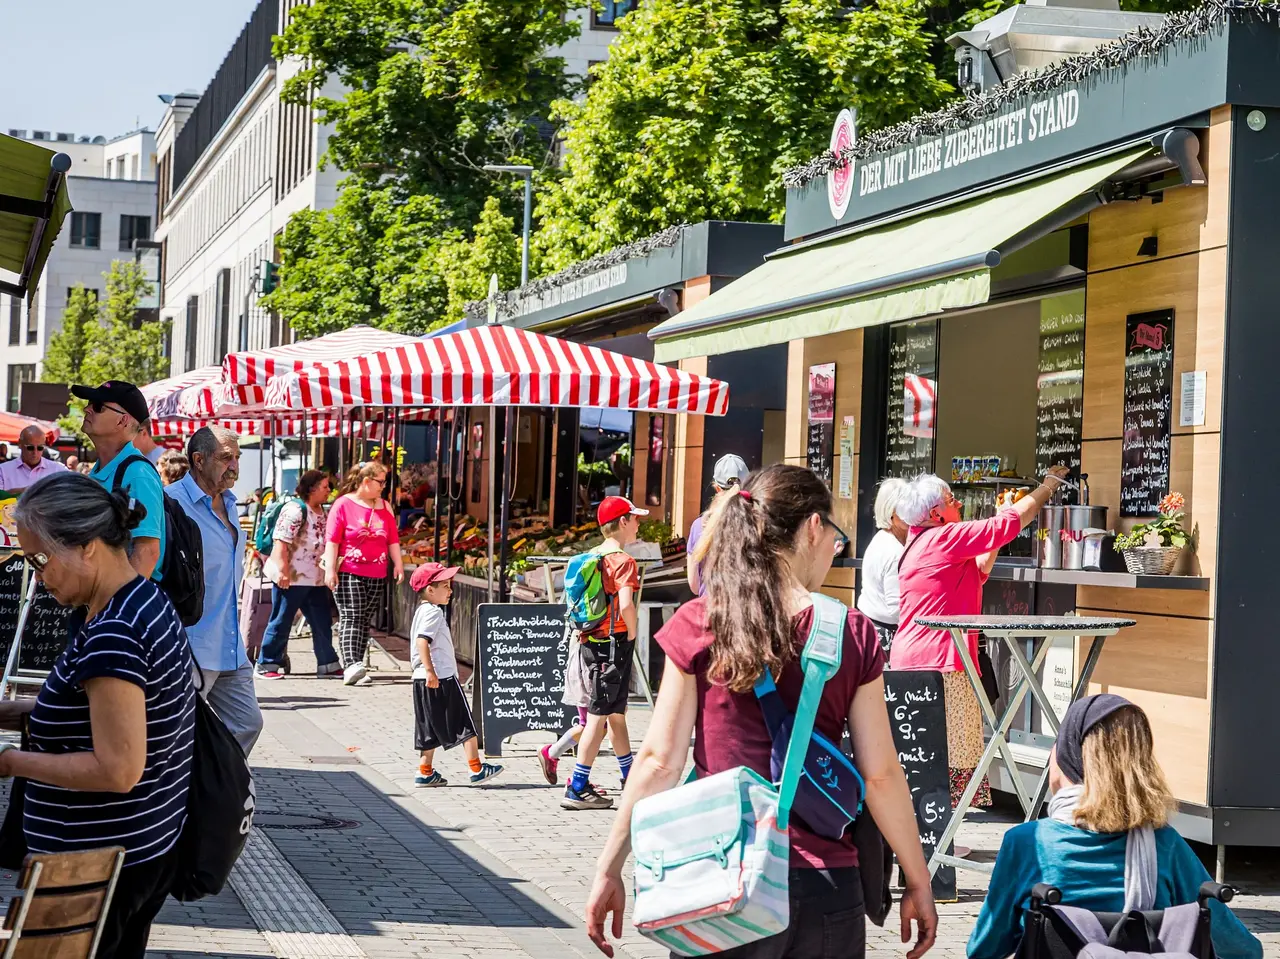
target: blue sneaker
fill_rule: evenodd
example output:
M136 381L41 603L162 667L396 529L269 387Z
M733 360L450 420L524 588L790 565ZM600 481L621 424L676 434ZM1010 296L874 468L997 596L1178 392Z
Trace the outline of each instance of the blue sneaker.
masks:
M487 763L483 763L480 771L470 775L470 783L473 785L479 785L484 784L498 776L502 772L504 767L500 765Z
M429 787L448 786L448 781L441 774L438 770L433 770L429 776L425 776L419 773L415 776L414 784L418 787Z

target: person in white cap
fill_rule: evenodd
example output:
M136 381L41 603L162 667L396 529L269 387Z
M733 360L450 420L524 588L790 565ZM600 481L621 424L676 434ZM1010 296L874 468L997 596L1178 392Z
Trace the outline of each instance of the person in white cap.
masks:
M742 486L749 474L745 461L737 454L726 454L717 460L713 469L712 485L717 493ZM693 560L696 546L702 535L704 515L699 515L692 524L687 539L687 580L690 588L696 595L702 595L704 591L700 578L700 564Z

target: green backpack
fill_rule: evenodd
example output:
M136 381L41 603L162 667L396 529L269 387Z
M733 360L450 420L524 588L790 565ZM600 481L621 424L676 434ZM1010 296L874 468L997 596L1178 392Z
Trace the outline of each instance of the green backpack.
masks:
M577 630L587 632L599 626L609 614L613 598L604 591L602 572L602 560L606 556L623 550L614 549L604 552L592 550L573 557L567 565L564 585L569 623Z
M267 556L271 554L274 543L274 529L280 513L284 506L291 502L302 503L297 496L282 496L273 500L264 510L260 511L253 544L256 551Z

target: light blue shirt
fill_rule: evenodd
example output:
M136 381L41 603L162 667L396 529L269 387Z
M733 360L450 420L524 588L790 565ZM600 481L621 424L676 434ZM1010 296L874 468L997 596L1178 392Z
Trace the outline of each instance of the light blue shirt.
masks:
M126 468L121 488L145 507L147 515L132 532L132 537L155 538L159 541L159 551L156 565L151 577L154 581L160 579L165 553L165 518L163 506L163 486L155 467L144 460L135 461ZM110 462L97 464L88 475L110 491L119 466L130 457L142 457L141 452L131 443L127 443Z
M164 488L164 494L173 498L199 527L202 539L205 591L202 617L195 625L185 627L193 654L202 670L233 671L248 663L239 627L238 596L243 570L245 535L237 521L236 499L231 491L221 493L228 518L234 527L234 533L214 511L211 496L199 488L192 474L188 473L183 479Z

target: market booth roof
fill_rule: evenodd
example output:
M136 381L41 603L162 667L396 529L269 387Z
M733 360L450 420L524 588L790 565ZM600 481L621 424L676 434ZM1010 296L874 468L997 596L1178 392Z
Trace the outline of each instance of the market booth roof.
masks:
M891 322L987 303L990 293L990 271L1009 253L1061 225L1061 212L1073 213L1073 202L1148 152L1150 146L1124 152L927 215L868 229L848 238L778 251L763 265L650 331L655 344L655 360L668 362L689 357L715 355Z
M469 329L362 356L275 377L268 387L267 406L288 409L361 405L384 406L546 406L599 407L643 411L724 415L728 401L727 383L589 346L506 326L494 325Z
M65 178L72 163L68 155L0 134L0 291L16 296L26 295L36 286L53 243L71 206Z
M16 443L24 430L33 426L40 428L44 433L47 443L55 443L61 435L61 430L57 425L18 414L0 411L0 442Z

